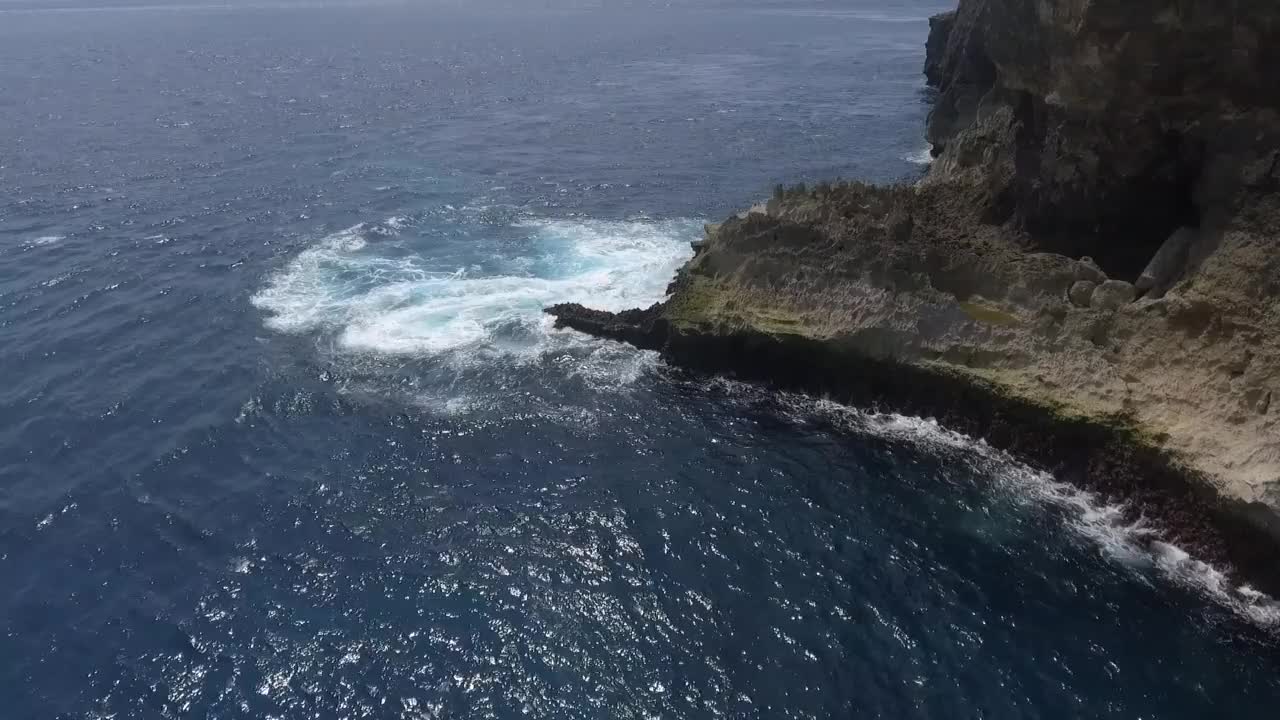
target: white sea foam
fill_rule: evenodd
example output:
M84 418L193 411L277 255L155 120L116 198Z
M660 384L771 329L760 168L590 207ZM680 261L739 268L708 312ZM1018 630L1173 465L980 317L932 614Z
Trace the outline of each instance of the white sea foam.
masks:
M1037 471L978 441L940 427L934 422L892 415L891 425L911 433L918 438L967 449L979 457L993 477L1018 497L1068 510L1068 524L1077 532L1094 542L1110 557L1126 566L1140 571L1153 567L1166 578L1226 607L1239 616L1270 630L1280 630L1280 603L1246 586L1234 586L1221 570L1195 558L1184 550L1167 541L1161 528L1140 516L1133 521L1129 506L1106 502L1096 494L1057 480L1050 474Z
M34 238L25 243L29 247L53 245L67 239L62 235L47 235Z
M513 272L522 265L517 258L505 264L508 273L488 273L471 266L440 270L420 255L389 257L368 243L378 235L397 235L408 223L405 218L392 218L380 224L359 224L328 236L296 257L251 300L268 314L267 326L285 333L331 330L340 350L396 355L456 353L466 356L470 351L539 352L555 345L549 319L541 310L556 302L579 301L597 308L613 311L660 301L672 273L690 254L688 241L696 235L698 224L691 220L665 221L528 220L520 224L541 257L526 266L539 268Z
M990 447L986 442L942 427L934 420L891 414L870 413L825 400L814 400L789 396L798 416L816 412L850 431L903 441L937 452L961 453L976 470L996 481L998 488L1014 501L1046 505L1064 510L1068 527L1093 543L1118 564L1140 574L1153 570L1170 581L1195 592L1257 626L1280 633L1280 603L1247 585L1235 585L1227 574L1171 543L1158 525L1140 516L1135 520L1128 505L1109 503L1094 493L1082 489L1027 466L1006 453Z
M929 166L933 161L932 148L927 146L919 150L905 154L903 158L910 163Z

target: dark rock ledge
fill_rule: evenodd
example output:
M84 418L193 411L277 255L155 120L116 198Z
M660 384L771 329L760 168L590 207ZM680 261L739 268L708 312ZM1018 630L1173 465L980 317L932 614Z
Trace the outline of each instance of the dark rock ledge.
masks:
M679 271L665 304L614 314L566 304L548 309L559 325L661 351L673 363L831 396L861 406L931 416L1083 486L1121 500L1164 526L1171 540L1280 598L1280 403L1280 256L1280 33L1280 4L1256 0L1225 6L1216 0L962 0L957 10L932 20L925 73L940 93L927 130L937 157L926 178L911 186L879 187L857 183L796 188L708 230L693 259Z

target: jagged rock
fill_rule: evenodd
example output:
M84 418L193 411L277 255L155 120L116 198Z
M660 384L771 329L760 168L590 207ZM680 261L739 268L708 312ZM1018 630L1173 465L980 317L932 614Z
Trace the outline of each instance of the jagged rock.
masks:
M720 230L722 223L708 223L704 225L704 237L690 241L690 245L695 254L701 252Z
M545 312L557 318L554 325L557 329L570 328L593 335L622 341L646 349L658 349L666 337L666 321L662 316L661 305L654 305L649 308L624 311L618 313L589 309L577 303L564 303L546 308Z
M961 178L971 170L983 187L989 215L1000 223L1014 217L1040 248L1069 255L1092 255L1111 276L1135 280L1160 246L1180 226L1197 226L1206 208L1197 206L1215 195L1224 200L1239 183L1273 176L1274 149L1280 146L1280 101L1272 68L1280 67L1280 3L1251 0L1229 12L1216 0L961 0L942 49L928 55L941 95L929 123L929 139L935 146L962 149L934 163L929 174Z
M1068 292L1068 296L1073 305L1083 308L1090 307L1093 294L1098 285L1094 282L1089 280L1081 280L1074 283Z
M1093 309L1102 310L1117 310L1135 300L1136 296L1136 291L1133 284L1118 280L1109 280L1097 286L1093 291L1089 304Z
M943 56L947 49L948 38L956 20L956 12L948 12L929 18L929 33L926 48L926 56L925 73L928 84L935 87L939 86L944 79L943 62Z

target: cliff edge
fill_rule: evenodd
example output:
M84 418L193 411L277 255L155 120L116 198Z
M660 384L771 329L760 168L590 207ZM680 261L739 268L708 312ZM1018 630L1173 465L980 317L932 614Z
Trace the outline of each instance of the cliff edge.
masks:
M931 20L925 73L939 95L926 130L937 160L916 185L884 187L853 183L778 191L768 203L709 228L694 257L675 277L668 302L613 315L570 304L549 309L561 325L664 351L673 361L843 396L854 401L938 417L1093 488L1134 500L1133 507L1159 514L1178 537L1211 559L1229 562L1273 593L1280 588L1280 218L1280 6L1270 1L1167 0L961 0L957 10Z

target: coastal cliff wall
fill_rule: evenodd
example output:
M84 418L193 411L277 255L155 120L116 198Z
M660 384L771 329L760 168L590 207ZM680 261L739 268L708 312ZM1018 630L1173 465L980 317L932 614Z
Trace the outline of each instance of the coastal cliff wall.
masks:
M1061 0L1034 2L1012 0L964 0L957 11L931 25L929 75L940 91L927 134L941 154L931 180L965 179L988 189L987 219L998 223L1012 217L1045 249L1096 258L1108 271L1134 279L1164 240L1178 227L1225 222L1236 201L1273 190L1280 137L1280 5L1258 1L1227 3L1203 0Z
M957 11L932 19L925 72L939 96L927 130L937 160L915 186L879 187L855 183L778 192L767 204L713 226L661 305L617 315L564 305L550 310L566 326L664 350L679 362L844 394L854 400L934 415L1067 473L1076 481L1159 508L1185 540L1280 587L1280 277L1280 6L1273 2L1198 0L961 0Z

